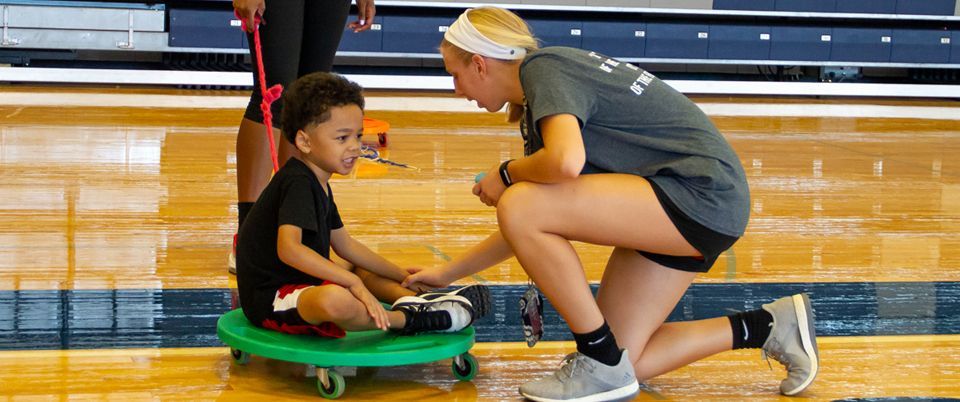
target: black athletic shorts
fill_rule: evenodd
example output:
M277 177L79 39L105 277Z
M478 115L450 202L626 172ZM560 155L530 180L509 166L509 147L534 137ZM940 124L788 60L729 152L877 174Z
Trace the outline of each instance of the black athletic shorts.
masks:
M285 88L298 78L311 73L320 71L329 72L332 67L335 55L345 28L351 4L351 0L282 0L268 2L263 17L264 24L260 26L261 46L267 84L267 88L279 83ZM254 74L254 87L244 117L258 123L263 123L263 114L260 108L262 100L260 93L253 34L247 34ZM282 98L271 103L272 125L276 128L280 128Z
M682 236L696 249L701 253L704 257L674 256L653 253L637 250L641 255L659 264L675 269L690 272L707 272L722 253L733 245L739 238L716 232L698 223L684 213L676 206L656 183L648 180L663 208Z

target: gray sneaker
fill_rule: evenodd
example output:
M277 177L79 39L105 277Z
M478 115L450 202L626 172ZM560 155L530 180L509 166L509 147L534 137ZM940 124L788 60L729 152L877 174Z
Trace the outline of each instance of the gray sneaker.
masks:
M567 355L563 361L561 368L550 376L524 384L518 389L523 397L534 401L608 401L629 400L639 393L639 386L632 363L629 358L627 351L623 349L620 363L613 367L606 365L578 352Z
M781 382L780 389L781 393L788 396L794 395L806 389L813 381L817 374L819 366L819 356L814 325L815 317L808 296L804 294L799 294L788 297L784 297L761 307L773 316L772 330L762 349L764 354L775 359L786 367L789 376Z

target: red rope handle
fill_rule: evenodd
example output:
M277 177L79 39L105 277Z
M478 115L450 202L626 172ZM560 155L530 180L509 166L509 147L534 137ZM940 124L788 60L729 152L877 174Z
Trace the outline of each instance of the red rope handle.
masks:
M259 81L262 100L260 107L263 114L263 123L265 126L270 148L271 157L273 165L273 172L276 173L279 169L278 159L274 137L272 131L272 117L271 104L281 97L283 89L282 85L278 84L266 89L266 82L265 73L262 60L262 48L260 38L259 26L261 23L261 17L258 13L255 17L253 30L255 54L256 56L256 64ZM235 15L241 22L242 29L247 32L246 21L235 9Z

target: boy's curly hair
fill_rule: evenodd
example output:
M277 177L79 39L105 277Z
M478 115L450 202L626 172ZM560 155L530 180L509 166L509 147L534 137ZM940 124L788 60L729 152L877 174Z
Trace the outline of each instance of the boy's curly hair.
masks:
M310 126L322 123L330 119L330 108L354 104L364 110L364 100L361 86L335 73L317 72L300 77L283 93L283 107L281 119L281 128L285 138L294 145L297 132Z

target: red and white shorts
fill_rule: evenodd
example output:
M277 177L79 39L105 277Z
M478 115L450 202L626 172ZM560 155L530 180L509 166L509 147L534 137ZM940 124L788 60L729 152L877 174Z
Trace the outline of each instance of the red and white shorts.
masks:
M316 285L299 284L301 285L285 285L277 290L272 302L272 306L266 306L264 318L260 323L261 327L288 334L313 335L334 338L341 338L345 336L345 331L333 323L325 322L315 325L308 323L302 318L297 309L298 299L303 292ZM330 285L336 285L331 282L325 281L319 286Z

